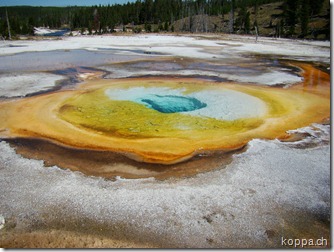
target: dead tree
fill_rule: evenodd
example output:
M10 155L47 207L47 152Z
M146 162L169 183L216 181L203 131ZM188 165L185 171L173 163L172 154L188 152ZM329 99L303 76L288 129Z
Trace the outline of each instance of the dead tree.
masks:
M8 32L9 40L11 40L11 35L10 26L8 14L7 7L6 9L6 18L7 22Z

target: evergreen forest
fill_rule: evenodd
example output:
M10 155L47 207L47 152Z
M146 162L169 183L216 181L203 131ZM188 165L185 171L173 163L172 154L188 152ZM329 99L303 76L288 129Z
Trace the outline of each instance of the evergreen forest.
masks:
M138 0L125 4L82 6L53 7L9 6L0 6L0 36L4 39L21 35L34 35L34 27L47 27L51 29L68 29L72 31L78 31L82 34L104 34L118 31L147 32L215 32L246 34L258 34L268 36L320 39L330 39L330 7L329 0L218 0Z

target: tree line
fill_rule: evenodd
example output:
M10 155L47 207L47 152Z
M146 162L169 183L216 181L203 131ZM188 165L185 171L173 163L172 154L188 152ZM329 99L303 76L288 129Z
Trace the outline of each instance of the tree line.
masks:
M189 19L189 25L182 27L181 31L190 32L198 31L193 29L192 23L195 17L203 17L200 20L204 25L208 17L215 16L219 16L223 17L223 22L229 22L230 27L229 32L234 32L241 29L243 33L249 33L251 29L258 25L257 20L252 23L250 21L250 8L254 8L255 12L260 5L275 2L279 2L279 0L137 0L126 4L101 5L89 6L47 7L14 6L12 7L0 7L0 35L4 38L8 37L9 29L12 35L25 34L23 35L33 34L33 27L48 27L52 29L67 28L74 30L80 30L89 34L100 34L113 32L115 27L131 24L135 32L139 32L143 29L137 26L142 25L146 32L168 31L173 33L174 29L174 25L177 20ZM296 34L296 24L302 27L299 35L304 36L308 35L309 29L308 24L311 16L319 13L323 4L324 0L280 0L284 2L284 11L279 28L287 30L283 35L290 36ZM228 15L228 20L224 20L224 16ZM208 31L203 29L199 31Z
M308 33L314 31L310 31L309 26L310 18L319 14L323 6L324 0L296 0L294 1L290 0L286 0L284 4L284 19L285 23L288 28L287 35L291 36L296 33L296 25L299 24L300 28L300 37L304 37L308 35ZM330 13L328 12L325 18L329 21L325 29L326 36L329 40L330 24Z

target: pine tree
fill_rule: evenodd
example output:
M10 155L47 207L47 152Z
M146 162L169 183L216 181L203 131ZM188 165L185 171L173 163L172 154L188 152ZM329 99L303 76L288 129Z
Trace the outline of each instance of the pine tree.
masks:
M250 14L249 10L246 14L245 21L245 33L248 34L249 34L250 30Z
M231 0L231 6L229 20L229 31L230 33L234 33L234 12L235 4L235 0Z
M310 4L309 6L310 1L308 0L302 0L301 11L300 19L301 23L301 36L303 37L307 36L308 32L308 27L310 11Z
M169 27L168 22L165 22L164 25L164 30L167 31L169 30Z
M286 23L289 28L289 35L291 36L295 34L295 27L298 21L298 17L297 13L298 13L299 0L285 0L285 19Z
M318 12L320 12L324 2L324 0L313 0L309 1L309 2L311 13L312 15L316 15L320 13Z

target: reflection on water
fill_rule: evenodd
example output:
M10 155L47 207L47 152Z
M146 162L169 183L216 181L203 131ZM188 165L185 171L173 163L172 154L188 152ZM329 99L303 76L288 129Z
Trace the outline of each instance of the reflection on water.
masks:
M143 50L135 49L137 50L131 49L124 49L116 48L118 49L112 48L96 48L100 51L113 52L113 53L122 54L138 54L155 55L164 55L163 53L157 52L147 50Z
M285 62L275 59L267 59L255 58L232 59L223 62L215 60L203 60L199 62L189 58L168 58L152 59L138 62L138 61L125 62L118 64L114 64L102 66L100 68L110 72L105 78L113 79L118 78L160 76L172 77L179 76L213 80L214 81L225 81L234 82L253 83L265 85L286 85L301 81L297 73L299 69L285 64Z
M62 89L66 89L68 86L72 86L80 82L84 79L88 79L92 77L101 77L106 76L107 72L99 70L95 68L89 67L80 66L80 67L67 68L63 69L59 69L54 71L50 71L51 73L59 75L62 75L66 77L66 79L62 81L58 86Z
M183 65L175 61L170 61L164 60L166 61L150 61L132 62L124 64L122 65L127 67L125 68L129 68L134 70L157 71L170 71L181 70L185 68Z
M239 59L230 59L223 62L216 60L209 61L205 60L199 62L189 58L167 57L157 54L149 54L145 51L139 50L121 49L107 49L101 48L94 51L81 49L71 50L59 50L43 52L28 52L11 55L0 56L0 73L28 71L50 71L57 74L64 75L70 75L70 71L73 71L79 67L83 68L98 68L98 71L105 71L110 73L104 78L120 78L144 76L177 76L202 78L224 81L261 82L270 82L273 78L277 78L277 73L291 73L287 76L281 78L283 82L295 75L296 69L285 65L284 62L274 58L262 58L258 57ZM280 81L276 80L273 84Z
M243 64L226 65L222 64L215 64L208 62L194 62L196 63L192 63L189 65L189 69L194 70L215 71L220 73L233 74L238 73L238 75L254 75L262 73L265 70L263 66L261 68L258 64L254 64L248 63L248 67Z
M91 51L80 49L82 50L59 50L43 52L28 52L11 55L0 56L0 72L25 71L53 71L51 70L70 68L79 66L88 67L92 67L105 64L109 64L115 62L119 62L145 58L145 54L120 54L119 51Z

